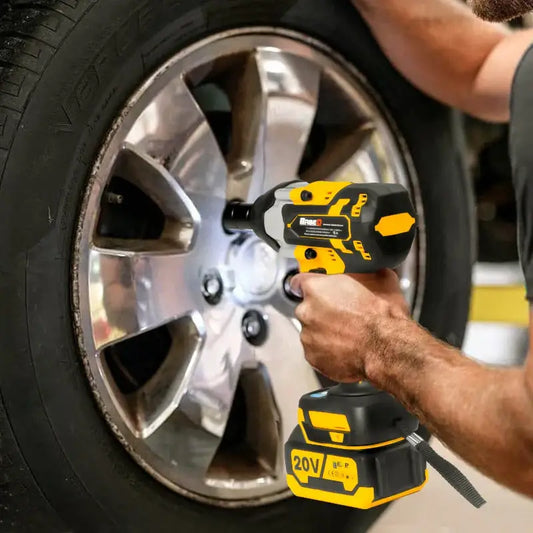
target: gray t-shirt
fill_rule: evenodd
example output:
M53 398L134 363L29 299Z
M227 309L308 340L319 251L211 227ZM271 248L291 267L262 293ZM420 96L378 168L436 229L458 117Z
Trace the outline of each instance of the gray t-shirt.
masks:
M516 72L513 84L511 105L510 150L516 199L518 224L518 248L520 259L526 282L527 299L533 303L533 45L524 55Z

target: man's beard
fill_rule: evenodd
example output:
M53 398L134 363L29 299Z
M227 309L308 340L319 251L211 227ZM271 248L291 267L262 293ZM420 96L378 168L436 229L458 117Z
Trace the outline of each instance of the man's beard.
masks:
M533 10L533 0L468 0L469 5L471 6L475 14L486 20L498 22L505 21L525 14Z

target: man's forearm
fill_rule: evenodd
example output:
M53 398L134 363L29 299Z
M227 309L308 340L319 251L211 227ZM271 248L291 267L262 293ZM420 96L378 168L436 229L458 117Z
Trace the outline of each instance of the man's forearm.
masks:
M416 414L425 425L453 450L491 477L519 491L533 496L533 399L526 383L526 373L520 369L493 369L485 367L467 359L458 351L438 341L412 321L399 319L395 322L388 321L381 326L376 324L376 353L369 357L365 366L367 378L379 387L392 393L409 409Z
M484 22L477 18L463 5L456 0L431 0L417 1L395 0L352 0L367 22L385 53L400 72L416 86L436 99L487 120L500 121L508 120L510 92L513 76L520 59L533 40L533 32L525 31L512 34L506 27Z

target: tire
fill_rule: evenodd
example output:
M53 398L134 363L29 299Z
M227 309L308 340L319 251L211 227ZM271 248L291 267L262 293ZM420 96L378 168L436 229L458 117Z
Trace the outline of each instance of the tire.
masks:
M102 531L197 531L260 532L289 527L292 533L321 531L366 531L382 510L363 512L292 498L262 507L246 509L225 509L206 506L175 494L146 474L128 455L109 429L92 395L74 337L71 308L71 257L80 205L95 156L117 112L146 77L180 49L213 33L236 27L256 25L291 28L322 41L353 63L380 97L406 143L419 179L426 220L427 265L420 322L437 336L457 346L461 344L468 313L473 242L471 196L464 170L462 141L452 112L419 93L391 67L349 1L313 0L160 0L130 0L127 11L120 0L9 0L0 7L0 395L0 531Z

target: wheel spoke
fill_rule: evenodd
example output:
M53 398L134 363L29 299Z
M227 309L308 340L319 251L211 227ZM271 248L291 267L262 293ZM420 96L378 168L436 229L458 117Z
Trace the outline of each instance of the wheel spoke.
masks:
M178 406L186 390L187 385L198 362L201 351L201 347L205 340L205 329L201 315L196 311L171 324L171 332L173 340L169 353L160 367L152 378L128 400L135 423L136 433L139 438L148 438L168 419Z
M398 178L394 174L393 170L387 161L387 154L378 134L377 130L373 130L370 134L367 139L355 153L349 162L338 172L334 178L339 179L345 179L349 181L369 183L393 183Z
M241 380L246 398L247 410L247 419L246 423L248 443L253 450L261 467L274 477L283 476L283 440L281 422L282 418L276 401L270 377L264 364L260 363L254 368L245 369L241 375Z
M243 363L252 359L253 353L251 346L244 340L240 332L241 323L243 312L228 303L221 308L211 309L203 315L208 333L203 350L203 354L189 385L186 401L182 409L197 423L213 434L222 437L232 405L236 388Z
M173 243L186 252L193 247L201 221L201 217L199 212L192 201L178 182L161 164L132 145L125 144L118 158L115 167L115 173L138 187L158 205L166 219L165 227L159 245Z
M187 253L150 253L97 248L93 247L90 254L90 272L99 274L92 277L90 282L91 310L95 346L98 351L110 343L117 342L170 322L201 308L203 304L200 288L200 282L186 266Z
M297 178L299 167L316 112L321 69L304 59L275 50L259 48L248 57L242 74L237 83L233 83L230 95L233 106L233 142L228 164L229 170L227 193L228 198L238 198L251 201L265 190L279 183Z
M334 135L328 142L323 152L318 158L304 173L303 178L308 181L315 181L318 179L326 179L330 181L341 181L344 179L345 169L348 164L353 161L358 153L365 150L374 131L374 126L370 123L363 123L358 129L352 132Z
M304 394L321 387L316 374L305 360L302 346L299 337L298 329L294 322L278 312L273 307L269 306L265 309L269 317L269 332L267 340L264 344L256 349L256 359L265 366L271 380L276 403L281 406L292 406L292 411L284 410L284 416L282 420L282 429L283 439L287 439L297 422L297 408L300 397Z
M194 370L187 381L179 407L149 439L157 444L158 450L166 450L168 435L173 435L173 440L168 442L170 456L179 464L187 465L187 469L194 471L195 475L203 477L207 471L220 444L231 410L243 363L252 359L252 350L239 333L242 312L235 309L231 303L203 314L207 333L206 339ZM177 440L174 435L180 435Z
M145 441L148 446L157 451L158 456L163 460L176 466L193 480L197 482L202 482L221 441L220 437L211 433L193 421L185 414L177 408L159 429L149 436Z
M383 175L381 166L379 156L376 152L375 147L369 144L363 149L358 152L352 161L352 171L356 177L355 181L370 183L388 182L387 176Z
M225 187L226 165L218 144L204 114L186 84L182 76L178 76L164 88L143 112L128 135L126 141L134 145L157 159L171 170L172 174L177 177L187 191L206 193L225 198Z

